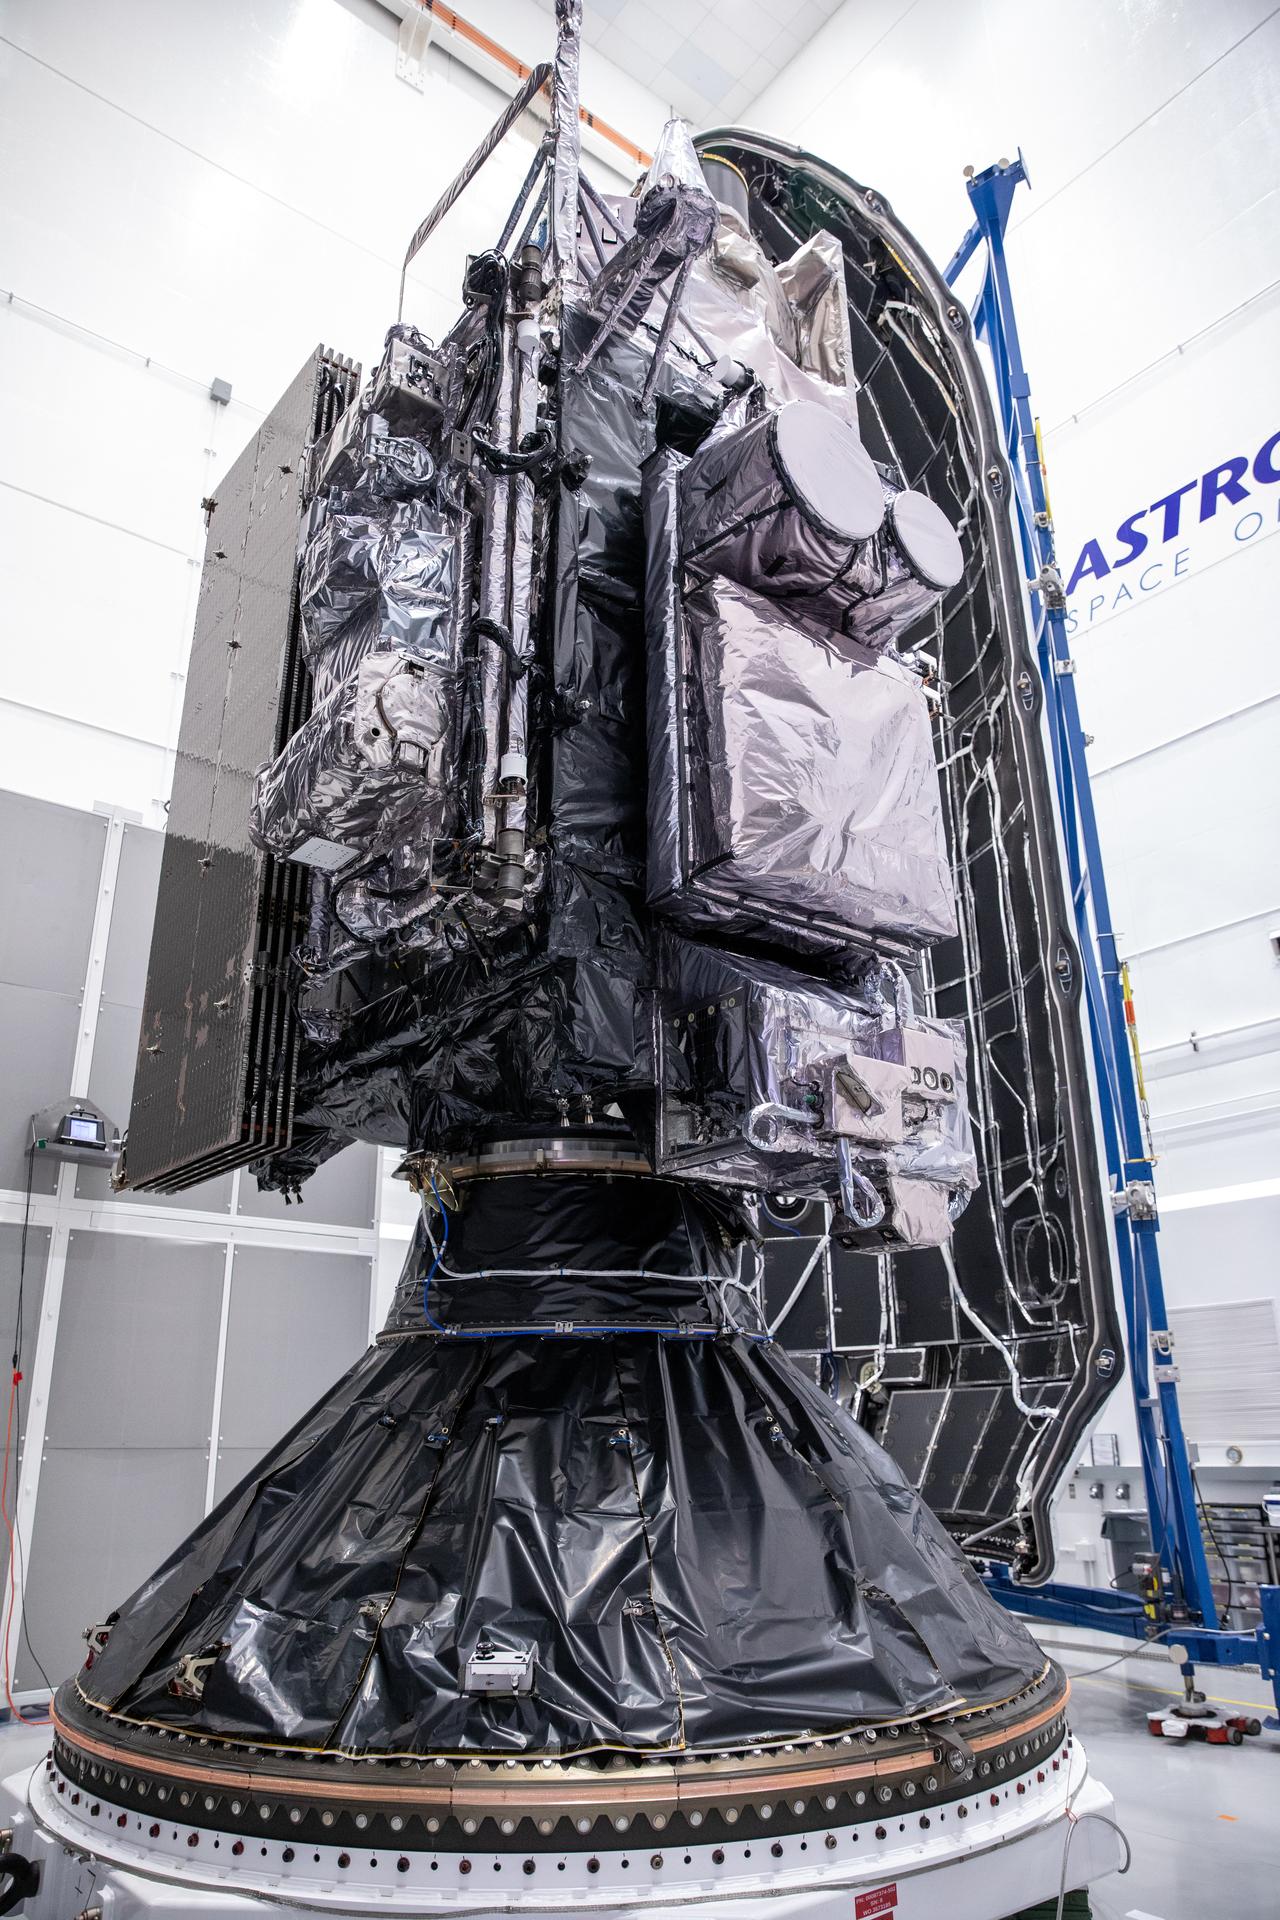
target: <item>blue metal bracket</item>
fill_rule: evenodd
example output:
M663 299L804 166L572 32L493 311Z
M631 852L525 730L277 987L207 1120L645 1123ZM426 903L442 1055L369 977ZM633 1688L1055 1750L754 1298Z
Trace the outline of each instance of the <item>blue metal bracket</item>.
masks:
M1158 1624L1135 1594L1055 1583L1036 1588L1017 1586L1006 1566L991 1563L984 1572L985 1583L1010 1611L1053 1623L1138 1639L1155 1639ZM1197 1665L1225 1667L1258 1666L1276 1701L1277 1713L1264 1721L1268 1729L1280 1731L1280 1587L1265 1586L1260 1589L1262 1622L1253 1632L1212 1629L1187 1622L1173 1622L1160 1631L1160 1644L1176 1648L1185 1656L1181 1663L1182 1674L1190 1679Z
M1263 1589L1263 1626L1250 1633L1221 1632L1197 1511L1196 1492L1181 1419L1159 1257L1151 1159L1132 1037L1132 1011L1114 935L1079 714L1042 449L1016 322L1005 238L1016 191L1028 178L1021 152L1016 159L971 175L966 182L974 220L944 272L950 285L979 253L984 254L983 280L972 310L976 333L989 347L1011 475L1015 526L1024 560L1077 938L1081 956L1105 1160L1114 1193L1116 1255L1153 1548L1161 1560L1167 1592L1188 1621L1169 1632L1196 1659L1223 1665L1263 1660L1280 1705L1275 1655L1280 1646L1280 1588ZM1021 1588L1002 1570L988 1576L1001 1601L1023 1613L1124 1634L1148 1634L1153 1626L1137 1597L1058 1584Z

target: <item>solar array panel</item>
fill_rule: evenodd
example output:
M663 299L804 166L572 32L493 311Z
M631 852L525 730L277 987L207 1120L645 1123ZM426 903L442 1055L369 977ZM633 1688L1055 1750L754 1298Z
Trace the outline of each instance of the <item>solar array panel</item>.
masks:
M297 1022L287 989L288 958L305 921L307 869L260 853L248 833L254 775L308 716L311 682L299 642L296 585L298 537L307 449L334 424L359 389L359 367L318 347L229 472L212 507L168 819L125 1158L127 1185L142 1190L175 1191L288 1146L291 1137L298 1044Z

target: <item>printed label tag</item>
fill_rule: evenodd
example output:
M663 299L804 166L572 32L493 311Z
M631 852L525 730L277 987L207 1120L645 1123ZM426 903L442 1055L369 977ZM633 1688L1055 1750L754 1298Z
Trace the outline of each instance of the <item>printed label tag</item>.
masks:
M896 1882L855 1897L854 1920L876 1920L880 1916L890 1915L897 1904Z

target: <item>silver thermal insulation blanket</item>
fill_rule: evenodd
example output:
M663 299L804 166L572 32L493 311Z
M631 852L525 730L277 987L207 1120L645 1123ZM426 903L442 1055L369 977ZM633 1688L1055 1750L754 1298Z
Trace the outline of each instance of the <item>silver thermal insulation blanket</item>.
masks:
M456 676L404 652L368 652L352 677L334 688L271 764L259 771L254 787L250 826L256 844L279 857L309 857L309 841L347 850L347 858L386 851L399 833L413 826L416 838L428 840L442 830L451 772L450 744L457 702Z
M681 455L662 449L647 463L644 488L648 560L645 606L648 659L648 899L673 921L815 953L869 942L911 948L955 933L956 919L927 706L917 678L895 660L845 643L838 653L819 628L794 621L773 603L728 579L686 577L679 557L678 490Z
M365 653L380 648L400 647L424 660L451 661L454 656L458 532L455 525L426 500L382 501L360 494L334 492L318 498L312 508L303 545L299 591L304 648L319 700L351 677Z
M843 253L839 243L830 233L816 232L791 258L775 266L735 213L721 205L718 225L710 248L693 266L680 307L699 335L754 373L779 404L802 397L814 400L856 425L856 385L851 351Z
M255 781L251 825L254 841L267 852L334 869L386 853L399 837L411 836L429 872L431 841L442 832L454 778L460 707L457 618L459 515L428 494L435 465L421 442L388 434L385 418L356 408L353 425L340 420L325 458L325 473L341 482L316 495L302 529L299 581L300 632L316 702L310 715ZM425 497L401 498L408 487L417 487Z
M589 297L592 310L629 333L642 321L658 293L678 271L705 251L717 230L717 209L708 191L686 125L675 118L667 124L649 171L649 182L634 211L634 230L596 278Z
M965 1034L962 1022L933 1019L895 1005L876 978L876 968L843 990L776 963L669 936L660 951L656 1054L659 1170L732 1186L811 1194L835 1191L837 1137L850 1139L859 1169L893 1197L890 1231L900 1244L920 1244L927 1184L957 1212L979 1181L967 1103Z
M792 616L811 619L829 631L877 648L895 644L962 578L963 556L958 537L942 510L920 492L901 488L876 468L853 428L828 409L803 399L717 429L692 457L682 477L682 550L686 563L701 575L722 574L776 601Z

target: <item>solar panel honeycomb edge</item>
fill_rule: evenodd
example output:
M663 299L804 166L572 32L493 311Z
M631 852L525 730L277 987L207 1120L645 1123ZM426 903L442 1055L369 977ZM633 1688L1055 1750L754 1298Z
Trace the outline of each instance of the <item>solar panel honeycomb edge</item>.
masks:
M127 1155L127 1182L132 1188L174 1191L288 1144L297 1048L280 976L301 893L301 878L274 872L248 838L248 797L254 773L309 701L296 636L296 551L305 455L330 415L354 395L360 370L321 348L313 354L220 486L209 527L150 960ZM273 924L275 936L264 953L261 936Z

